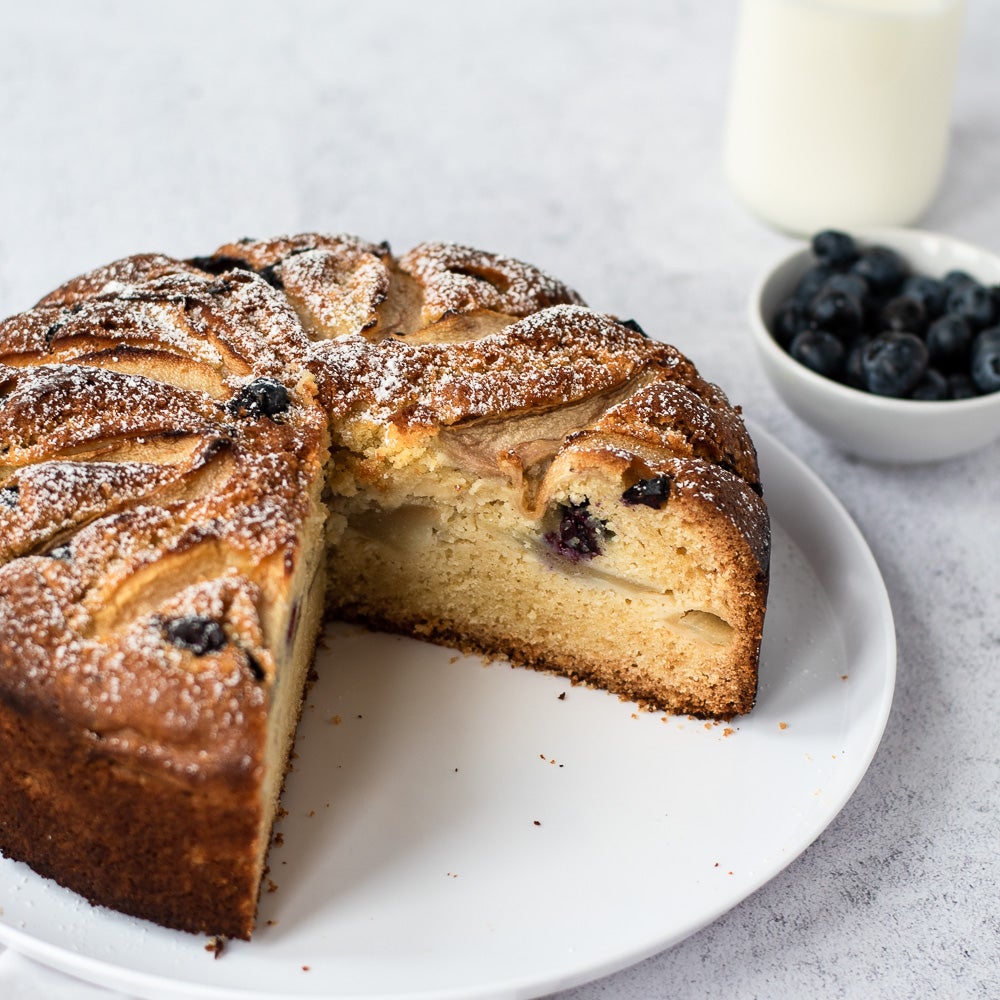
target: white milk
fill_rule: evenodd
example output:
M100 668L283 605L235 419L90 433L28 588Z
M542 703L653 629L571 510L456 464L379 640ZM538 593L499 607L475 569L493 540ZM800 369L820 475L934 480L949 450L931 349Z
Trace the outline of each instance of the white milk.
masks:
M777 227L805 235L827 227L844 228L912 223L923 212L936 192L945 164L956 55L965 0L744 0L734 61L726 144L726 174L735 193L755 214Z

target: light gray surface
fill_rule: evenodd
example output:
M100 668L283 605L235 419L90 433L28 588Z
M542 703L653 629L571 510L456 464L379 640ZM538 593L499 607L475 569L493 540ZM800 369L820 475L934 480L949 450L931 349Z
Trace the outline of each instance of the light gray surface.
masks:
M1000 692L1000 444L944 465L907 468L873 467L840 455L789 414L764 382L744 323L745 298L757 271L792 242L765 228L734 204L722 182L720 149L736 4L680 0L595 6L567 3L246 3L3 4L0 14L0 314L20 310L70 275L130 252L204 253L232 237L311 229L354 232L402 250L423 238L458 240L531 260L577 287L592 306L637 318L651 334L678 344L754 418L805 460L845 503L872 547L889 589L900 639L897 696L882 747L857 794L810 850L744 903L675 948L604 980L559 994L560 1000L607 998L1000 996L997 829ZM1000 25L994 0L970 0L956 96L953 152L941 194L923 223L1000 251ZM13 998L111 996L0 953L0 995Z

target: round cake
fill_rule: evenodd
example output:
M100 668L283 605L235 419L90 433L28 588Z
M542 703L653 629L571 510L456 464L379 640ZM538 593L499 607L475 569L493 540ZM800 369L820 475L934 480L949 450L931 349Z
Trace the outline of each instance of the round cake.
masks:
M272 825L319 629L326 616L355 621L561 674L661 711L727 719L752 708L767 591L770 536L754 448L738 410L675 349L646 337L637 324L588 309L576 293L536 268L505 257L448 244L423 244L403 256L351 236L306 235L227 244L210 256L179 260L153 254L130 257L76 278L0 328L0 851L100 904L177 929L232 937L251 935Z

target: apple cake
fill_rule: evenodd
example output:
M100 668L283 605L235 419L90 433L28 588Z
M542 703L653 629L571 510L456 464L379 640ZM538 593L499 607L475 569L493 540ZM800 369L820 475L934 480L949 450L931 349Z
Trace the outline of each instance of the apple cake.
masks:
M587 309L576 293L533 266L452 244L424 244L403 255L353 237L306 235L227 244L208 257L133 256L73 279L0 328L0 851L99 904L179 930L246 938L252 931L269 839L319 628L326 617L355 621L568 676L660 711L726 719L752 709L768 583L769 529L754 447L737 409L674 348L646 337L637 324Z

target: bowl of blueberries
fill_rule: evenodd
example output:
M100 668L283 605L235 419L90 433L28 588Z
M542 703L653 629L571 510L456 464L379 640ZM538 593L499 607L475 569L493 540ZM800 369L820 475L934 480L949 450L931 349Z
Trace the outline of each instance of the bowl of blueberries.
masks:
M759 279L751 297L750 319L762 365L777 392L793 412L848 453L876 462L907 463L938 461L977 449L1000 437L1000 256L947 236L913 229L884 229L853 233L830 229L815 233L808 245L785 256Z

